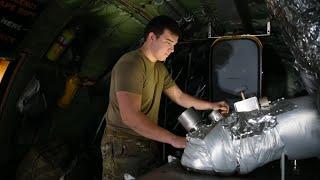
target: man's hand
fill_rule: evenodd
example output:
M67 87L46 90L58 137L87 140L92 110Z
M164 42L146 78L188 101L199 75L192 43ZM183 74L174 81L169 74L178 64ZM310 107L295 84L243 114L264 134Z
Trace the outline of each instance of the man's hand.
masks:
M224 101L219 101L221 102L216 102L212 103L212 108L213 110L217 110L223 115L228 114L229 110L229 105Z
M172 138L171 143L170 143L173 147L178 148L185 148L186 146L186 141L187 143L186 137L176 136L174 135Z

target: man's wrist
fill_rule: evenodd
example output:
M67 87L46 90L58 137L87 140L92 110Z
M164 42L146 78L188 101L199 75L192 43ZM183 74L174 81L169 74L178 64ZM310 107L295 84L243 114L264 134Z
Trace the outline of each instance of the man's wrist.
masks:
M168 144L173 145L174 145L175 142L177 138L177 136L173 134L171 134L170 139Z

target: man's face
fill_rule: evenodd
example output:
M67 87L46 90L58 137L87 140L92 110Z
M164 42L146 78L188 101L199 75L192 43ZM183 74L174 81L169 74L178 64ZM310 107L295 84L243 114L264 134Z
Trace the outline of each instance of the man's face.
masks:
M152 33L153 38L152 39L151 47L152 53L155 58L160 61L165 61L168 56L173 52L174 52L174 46L177 44L178 40L178 36L170 32L169 30L165 29L163 33L157 38L155 34Z

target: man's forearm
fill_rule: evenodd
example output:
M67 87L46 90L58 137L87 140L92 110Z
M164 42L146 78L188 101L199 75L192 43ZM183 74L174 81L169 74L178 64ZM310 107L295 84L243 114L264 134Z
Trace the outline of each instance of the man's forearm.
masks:
M135 112L128 116L131 119L123 120L122 121L123 123L136 132L141 135L147 138L161 142L169 144L172 144L172 142L176 136L167 130L158 126L158 125L148 119L148 117L141 112Z
M212 103L207 101L202 100L191 96L185 93L182 93L177 103L182 106L186 108L188 108L192 106L196 109L201 110L205 110L212 109Z

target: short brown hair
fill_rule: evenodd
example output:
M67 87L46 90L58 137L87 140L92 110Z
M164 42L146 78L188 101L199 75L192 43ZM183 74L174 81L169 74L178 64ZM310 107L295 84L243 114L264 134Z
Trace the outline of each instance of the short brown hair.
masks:
M178 38L181 34L178 23L174 20L168 16L162 15L154 18L149 22L145 29L144 34L144 39L146 40L149 33L152 32L158 37L162 34L163 34L164 30L167 29L172 33L178 36Z

